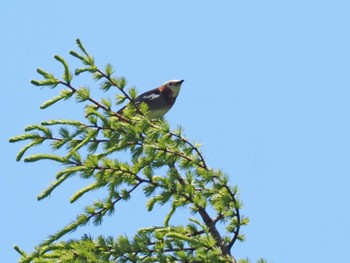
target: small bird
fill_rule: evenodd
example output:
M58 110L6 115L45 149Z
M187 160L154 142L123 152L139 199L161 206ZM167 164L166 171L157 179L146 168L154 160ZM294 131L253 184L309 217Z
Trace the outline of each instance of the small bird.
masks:
M170 80L159 87L148 91L138 96L134 100L136 104L147 103L149 110L147 117L151 119L158 119L162 117L171 109L175 102L180 90L182 84L185 80ZM125 108L125 106L117 112L117 113L122 115Z

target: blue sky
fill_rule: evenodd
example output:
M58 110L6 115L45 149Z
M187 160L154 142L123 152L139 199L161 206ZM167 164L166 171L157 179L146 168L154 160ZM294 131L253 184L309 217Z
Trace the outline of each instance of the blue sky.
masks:
M233 254L238 258L248 257L254 261L262 256L270 262L345 262L349 259L350 208L350 161L349 89L350 55L350 5L349 1L300 1L252 1L98 1L45 1L13 0L2 3L0 14L0 58L2 130L0 140L3 172L0 180L2 207L0 245L0 262L16 262L19 256L12 248L15 243L28 252L38 243L70 222L83 206L97 197L99 193L73 205L68 202L70 196L85 183L75 180L53 193L49 199L37 203L36 197L53 179L59 167L49 162L29 164L15 161L16 154L24 144L8 144L9 137L22 133L26 125L53 118L82 119L81 106L72 101L58 104L47 110L38 109L41 103L57 94L58 90L41 89L31 85L30 80L38 77L35 70L38 66L60 75L61 67L53 58L54 53L68 58L68 51L76 48L75 39L80 38L101 67L110 61L116 68L116 73L126 77L130 86L135 86L139 92L153 88L170 79L186 79L176 104L166 117L173 127L181 124L190 139L203 143L203 151L210 166L222 169L230 175L231 184L239 185L244 206L243 212L252 222L243 230L248 240L233 247ZM120 207L115 217L108 219L99 229L91 225L74 233L71 237L78 237L85 233L112 235L122 233L131 233L137 228L157 222L158 218L135 206L144 202L140 195L128 207ZM30 152L50 151L47 146ZM77 60L69 57L69 63L74 66ZM94 82L85 81L94 90Z

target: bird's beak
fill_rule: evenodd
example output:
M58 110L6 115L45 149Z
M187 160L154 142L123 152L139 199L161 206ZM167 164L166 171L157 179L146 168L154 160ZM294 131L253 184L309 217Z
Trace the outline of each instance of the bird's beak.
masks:
M179 80L178 83L179 84L181 85L184 81L185 80Z

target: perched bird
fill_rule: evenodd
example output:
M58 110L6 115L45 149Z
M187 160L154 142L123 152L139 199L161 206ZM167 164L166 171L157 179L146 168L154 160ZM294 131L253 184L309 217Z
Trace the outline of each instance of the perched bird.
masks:
M166 114L171 108L174 104L179 93L182 84L185 80L170 80L159 87L148 91L140 95L135 98L135 103L138 104L145 103L148 105L149 111L147 115L150 119L156 119L160 118ZM117 113L122 115L125 107L124 107L117 112Z

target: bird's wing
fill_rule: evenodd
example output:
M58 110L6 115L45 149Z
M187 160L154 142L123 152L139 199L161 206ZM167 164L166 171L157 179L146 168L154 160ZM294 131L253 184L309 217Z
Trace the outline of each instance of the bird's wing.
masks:
M148 102L153 100L159 97L161 94L160 90L157 88L151 90L141 94L137 97L135 98L135 102L137 103Z
M135 98L135 103L138 104L143 103L141 102L146 102L146 103L151 101L157 98L161 95L161 90L160 92L159 88L155 88L155 89L150 90L141 94ZM117 113L119 114L123 114L123 110L125 109L125 105L124 107L120 109Z

